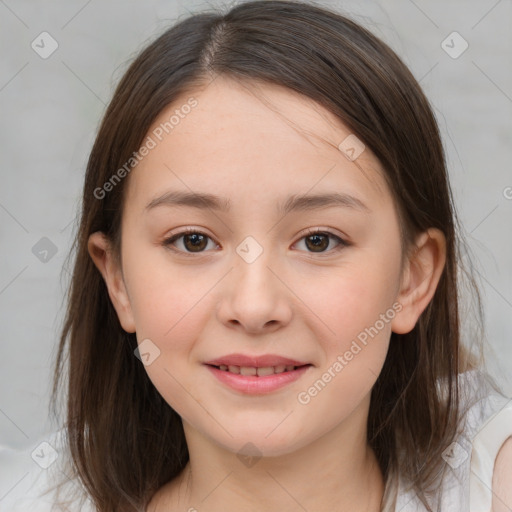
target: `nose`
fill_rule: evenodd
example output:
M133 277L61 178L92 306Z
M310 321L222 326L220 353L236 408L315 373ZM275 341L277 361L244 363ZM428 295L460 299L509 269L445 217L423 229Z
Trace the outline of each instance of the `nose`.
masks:
M274 331L288 324L291 320L293 312L292 303L292 294L288 287L284 284L285 280L279 271L279 265L264 251L255 261L249 262L235 254L234 260L234 267L225 281L217 311L218 319L227 326L252 334L260 334Z

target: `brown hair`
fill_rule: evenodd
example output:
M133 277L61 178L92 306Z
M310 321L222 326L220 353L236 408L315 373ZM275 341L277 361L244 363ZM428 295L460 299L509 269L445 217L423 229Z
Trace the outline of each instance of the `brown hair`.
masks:
M106 111L88 161L79 229L72 251L75 257L67 309L56 361L52 401L55 410L66 355L68 359L66 431L74 478L78 478L100 512L143 510L155 492L180 472L189 459L180 416L166 403L150 381L135 353L137 338L122 329L103 280L87 251L88 236L97 231L105 232L119 251L120 225L127 177L100 200L93 194L138 150L156 116L178 96L206 84L215 76L222 75L245 82L261 81L284 86L316 101L334 114L372 150L382 165L400 216L404 251L411 248L416 235L434 226L446 235L446 264L434 296L410 334L392 334L385 364L373 388L368 423L368 441L374 449L388 485L393 474L406 475L426 505L426 492L434 483L444 465L441 454L455 436L459 419L458 374L462 369L459 324L457 270L458 254L456 218L439 131L431 108L417 81L395 53L383 42L346 16L303 2L255 1L242 4L225 13L201 13L180 21L143 50L123 76ZM447 384L444 392L437 387L440 380Z

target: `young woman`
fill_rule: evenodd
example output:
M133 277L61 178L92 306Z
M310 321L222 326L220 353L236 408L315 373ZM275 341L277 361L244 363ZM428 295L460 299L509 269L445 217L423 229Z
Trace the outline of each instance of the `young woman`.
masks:
M98 511L389 511L511 510L512 406L478 367L461 340L458 295L460 279L457 224L439 131L428 102L410 71L387 45L347 17L303 2L257 1L242 4L225 14L199 13L179 22L144 49L124 75L105 114L88 162L69 305L56 367L55 392L68 366L66 440L71 456L67 474L82 484L91 507Z

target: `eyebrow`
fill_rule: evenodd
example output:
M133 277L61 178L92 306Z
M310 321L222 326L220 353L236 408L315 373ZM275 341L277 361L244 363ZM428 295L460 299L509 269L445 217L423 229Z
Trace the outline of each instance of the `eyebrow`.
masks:
M367 213L372 211L361 200L354 196L344 193L324 193L326 194L308 195L293 195L288 198L284 204L278 206L277 211L284 215L294 211L307 211L324 208L333 207L340 207L349 208ZM151 200L144 209L148 211L160 206L166 206L170 207L179 206L184 206L202 209L209 209L224 212L230 211L231 200L207 193L180 191L169 191Z

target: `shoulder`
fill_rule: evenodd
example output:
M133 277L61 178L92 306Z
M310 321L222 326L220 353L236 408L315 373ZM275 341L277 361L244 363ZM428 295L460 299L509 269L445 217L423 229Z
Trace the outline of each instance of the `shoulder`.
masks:
M479 376L475 381L483 392L471 406L467 417L466 434L469 438L471 445L471 450L469 478L469 494L470 512L481 510L492 512L511 512L512 506L512 399L504 395L488 384L488 380Z
M442 455L444 461L435 490L427 494L431 510L463 510L467 512L512 512L512 399L504 395L489 376L480 370L472 370L459 375L460 411L458 431L453 442L446 447ZM399 471L394 482L388 482L387 495L384 511L428 512L426 508L407 476Z
M495 462L492 483L492 512L510 512L512 509L512 435L510 435L500 448Z

